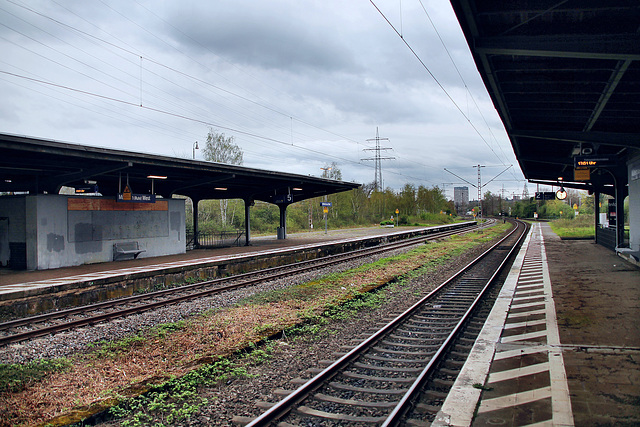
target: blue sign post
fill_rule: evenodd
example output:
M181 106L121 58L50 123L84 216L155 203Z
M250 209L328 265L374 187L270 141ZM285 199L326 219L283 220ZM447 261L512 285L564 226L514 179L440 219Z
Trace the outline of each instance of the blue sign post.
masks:
M332 206L332 202L320 202L320 206L323 207L324 216L325 222L325 234L327 234L327 223L328 211L328 207L330 207Z

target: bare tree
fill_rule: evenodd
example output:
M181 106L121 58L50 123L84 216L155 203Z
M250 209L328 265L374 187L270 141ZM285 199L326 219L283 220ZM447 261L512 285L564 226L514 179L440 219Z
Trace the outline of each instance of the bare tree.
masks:
M234 141L234 136L226 137L224 133L219 133L210 127L203 152L203 157L208 161L237 165L243 165L243 151ZM220 199L220 214L223 227L227 225L227 219L228 199Z

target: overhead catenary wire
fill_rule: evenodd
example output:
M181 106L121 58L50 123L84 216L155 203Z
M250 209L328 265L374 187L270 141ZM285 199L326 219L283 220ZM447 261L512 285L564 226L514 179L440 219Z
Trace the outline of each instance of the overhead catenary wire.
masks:
M449 59L461 80L476 109L482 118L493 141L495 142L503 156L507 159L508 157L502 148L502 144L499 144L485 116L480 108L467 83L449 50L438 29L433 21L422 0L418 0L427 18L435 32ZM511 172L516 182L518 179L512 171ZM503 161L504 164L508 163Z
M108 40L94 36L90 33L84 32L84 37L91 38L99 43L108 43L112 51L122 49L121 52L132 55L132 59L131 63L137 63L138 69L133 71L133 77L132 82L138 83L135 87L127 86L130 90L126 93L132 95L132 99L137 107L142 102L148 111L160 110L165 112L173 114L175 118L185 117L192 121L226 129L231 132L240 131L239 136L243 138L259 141L269 147L281 147L283 141L288 140L286 145L293 146L297 149L304 149L309 147L295 147L300 138L305 138L304 134L300 132L305 127L293 127L293 121L298 122L308 126L333 135L350 142L361 145L361 141L351 138L345 136L327 129L314 125L303 119L290 114L268 103L262 103L260 99L253 96L253 94L247 96L220 86L215 87L211 85L212 81L206 81L184 70L180 70L179 67L171 67L161 61L147 56L133 48L124 45L119 45L121 42L113 43ZM182 76L186 79L189 79L211 89L212 93L226 93L231 97L235 98L239 101L237 105L244 105L243 102L249 102L273 113L282 115L289 123L284 124L278 123L274 123L280 130L281 134L276 135L259 132L247 132L247 129L243 129L244 124L237 126L234 121L227 118L222 119L212 118L210 112L195 103L188 103L189 99L172 99L162 96L162 93L169 94L169 92L158 92L152 89L154 84L148 79L152 74L167 81L176 80L173 84L182 88L189 85L180 86L180 79L173 79L170 74L161 72L157 67L161 67L173 73L182 72ZM258 122L262 120L266 123L271 119L265 117L259 117L259 113L254 109L250 109L253 111L246 110L248 114L244 117L250 118ZM368 166L336 154L336 151L332 151L333 158L353 164L368 167ZM418 178L396 171L389 170L389 173L399 176L407 177L421 181L428 181L421 177ZM319 150L306 149L305 151L312 152L326 158L327 150L317 151ZM426 165L406 157L403 161L433 168L436 166ZM71 31L82 32L82 30L58 21L60 25L64 25ZM168 108L160 105L153 105L155 100L161 100L170 104ZM61 86L72 88L75 84L64 84L66 81L56 81L55 83L62 83ZM236 114L242 115L242 107L238 108L232 107ZM114 96L111 97L120 100L128 100L128 97ZM269 145L271 140L276 140L281 142L278 144L273 144ZM280 137L285 130L287 134L287 138ZM6 1L17 5L16 1L8 0ZM42 78L40 80L52 82L50 79ZM106 92L102 94L108 97L112 94ZM98 91L93 91L89 90L84 92L93 92L98 95ZM28 76L28 74L16 72L15 75L20 74ZM186 55L184 51L176 50L182 54ZM160 40L159 36L153 35L156 39ZM139 69L140 76L135 76ZM216 125L215 123L224 124L225 126ZM153 33L147 29L144 29L150 34ZM148 125L154 126L150 120ZM192 139L188 135L185 140ZM225 108L228 108L229 103L225 104ZM44 18L49 19L49 17L40 15ZM95 28L103 30L93 24ZM118 114L116 109L113 114ZM182 80L182 83L186 83L186 80ZM402 159L401 154L397 158ZM125 17L121 12L119 15ZM55 3L60 5L60 3L53 1ZM210 99L205 100L209 103ZM74 89L83 89L77 87ZM163 90L158 87L157 90Z
M124 47L65 23L52 17L12 0L6 0L13 4L65 28L83 35L85 37L98 41L135 57L136 62L143 57L146 64L153 64L179 74L187 78L214 89L228 94L244 101L248 102L305 125L330 134L357 145L361 145L361 142L327 129L322 128L295 116L266 104L213 84L209 81L205 81L147 56L143 56L132 47ZM138 3L136 3L142 7L164 23L170 26L183 35L202 46L202 44L195 40L178 28L160 17L145 6ZM105 3L101 2L107 7L115 13L132 23L157 39L162 40L157 36L151 31L136 23L126 16ZM53 0L53 2L84 21L93 26L103 33L105 30L78 15L68 8ZM419 162L409 158L403 158L400 154L398 157L408 162L429 168L437 169L437 167ZM148 70L152 74L164 79L171 84L177 84L171 79L167 79L145 67L145 75ZM176 51L203 67L208 69L205 65L190 57L180 50ZM126 43L113 34L108 34L124 45ZM140 91L138 98L142 99L144 94L148 99L148 93ZM144 83L146 87L152 87L138 78L140 87ZM163 41L161 41L172 49L176 49L175 47ZM264 118L269 126L273 126L273 123ZM299 135L308 138L313 138L308 135L301 134ZM236 110L236 113L242 115L242 112ZM165 103L171 101L164 99ZM279 127L284 131L284 126ZM237 68L233 63L229 64ZM421 178L420 180L430 182ZM140 69L141 74L144 70ZM295 132L299 133L299 129Z
M503 161L493 149L468 116L453 98L442 84L429 68L426 64L405 38L381 10L373 0L369 0L370 2L382 17L397 35L435 82L437 85L460 113L467 121L476 133L495 156L498 160Z

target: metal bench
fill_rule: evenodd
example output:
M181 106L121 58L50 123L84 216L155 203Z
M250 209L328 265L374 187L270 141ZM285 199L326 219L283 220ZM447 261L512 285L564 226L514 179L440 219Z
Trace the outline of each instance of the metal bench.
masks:
M137 241L132 241L130 242L122 242L114 244L114 261L121 257L128 255L132 255L135 260L139 254L147 250L140 249Z

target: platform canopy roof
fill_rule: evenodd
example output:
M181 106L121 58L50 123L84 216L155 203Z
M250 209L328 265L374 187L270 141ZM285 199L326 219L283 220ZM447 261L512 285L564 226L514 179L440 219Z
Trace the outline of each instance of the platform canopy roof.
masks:
M526 178L534 182L557 182L561 176L568 187L587 189L610 194L613 182L612 171L621 177L626 174L625 160L640 148L640 1L632 0L450 0L464 33L478 69L507 131L520 166ZM575 156L593 156L618 162L619 167L592 169L590 181L577 181L574 177Z
M133 194L149 194L153 186L154 194L167 198L175 194L188 196L195 200L237 198L249 201L259 200L271 203L283 204L357 188L359 184L301 175L284 173L210 162L108 149L0 133L0 192L28 192L32 194L58 194L62 186L78 188L89 183L96 183L100 193L106 196L114 196L123 190L128 181Z

